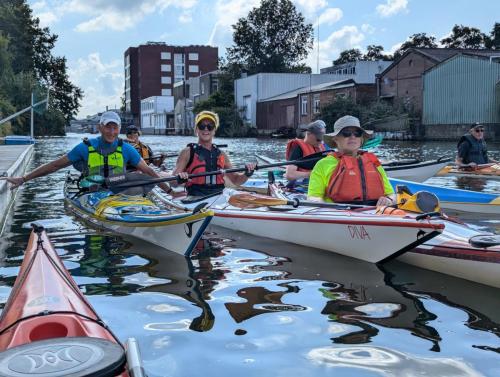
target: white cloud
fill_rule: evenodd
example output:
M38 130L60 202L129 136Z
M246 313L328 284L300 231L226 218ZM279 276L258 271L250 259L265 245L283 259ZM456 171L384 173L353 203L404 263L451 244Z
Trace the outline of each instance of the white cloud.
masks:
M335 60L343 50L354 48L362 49L360 44L365 38L364 34L354 25L341 27L341 29L333 32L324 40L319 42L319 67L323 68L331 65L333 60ZM316 45L312 52L307 59L306 64L310 66L315 73L316 71L318 57L317 48Z
M383 17L389 17L401 12L406 11L407 11L408 0L386 0L386 3L377 5L376 10L379 15Z
M337 8L328 8L319 15L318 22L314 23L316 27L319 21L320 26L322 24L326 24L330 25L337 22L343 17L343 13L341 9Z
M199 0L186 0L182 1L172 0L144 0L140 1L132 0L60 0L49 4L45 1L40 1L34 4L33 7L36 16L39 17L44 24L52 24L59 20L64 15L70 13L80 14L91 17L76 26L75 30L79 32L90 32L104 30L109 30L122 31L131 28L140 22L147 16L154 13L162 14L169 8L175 8L183 11L179 18L182 22L186 22L190 17L190 12L197 4Z
M108 106L112 108L121 106L121 100L120 98L123 94L124 77L123 70L123 63L121 59L117 59L110 62L102 62L99 53L95 52L88 55L87 57L78 59L76 62L70 62L68 71L71 81L76 85L84 89L84 94L78 116L81 117L103 111Z
M361 31L368 34L372 34L374 33L376 29L372 25L368 24L362 24L361 29Z
M308 16L316 14L319 10L328 6L328 2L325 0L297 0L293 1L298 7L301 10Z
M216 20L208 41L209 45L227 46L231 44L232 40L232 30L231 25L236 23L238 19L247 15L251 9L259 5L260 0L217 0L214 11Z
M183 12L182 12L178 19L180 23L191 23L193 19L192 17L192 13L189 11L185 11Z
M395 44L390 48L389 52L390 54L394 54L396 50L397 50L401 47L404 42L400 42Z
M36 14L36 17L38 17L40 21L40 26L45 27L46 27L50 26L54 24L59 20L59 16L56 14L52 12L48 11L49 12L43 12Z

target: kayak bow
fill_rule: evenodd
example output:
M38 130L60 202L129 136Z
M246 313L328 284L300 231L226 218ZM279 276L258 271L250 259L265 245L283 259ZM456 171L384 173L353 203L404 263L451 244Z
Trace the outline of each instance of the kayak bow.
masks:
M143 376L142 367L138 365L127 365L134 370L129 373L126 368L128 360L141 360L134 340L129 340L127 353L124 347L105 324L82 294L54 249L43 228L34 226L19 273L0 319L0 375L21 377L30 375L57 376Z

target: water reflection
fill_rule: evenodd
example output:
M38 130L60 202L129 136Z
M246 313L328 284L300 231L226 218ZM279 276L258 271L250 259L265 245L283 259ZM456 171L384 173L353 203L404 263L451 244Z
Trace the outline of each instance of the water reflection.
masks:
M63 173L27 183L18 199L10 231L4 234L2 245L5 256L0 262L0 301L5 302L21 262L29 231L20 227L24 223L40 219L46 221L56 248L66 265L97 311L122 340L132 335L139 340L148 376L196 376L213 377L222 375L259 376L331 376L333 371L325 366L335 366L337 375L370 376L383 374L398 376L426 373L430 375L500 375L498 346L500 314L500 297L497 290L395 262L385 266L383 270L374 265L316 250L247 235L215 227L197 247L197 255L191 260L135 239L95 232L66 214L62 201ZM379 147L382 157L419 158L434 158L454 150L455 145L443 143L391 143ZM285 142L248 139L229 139L227 151L237 163L252 158L255 152L282 158ZM62 154L81 139L81 134L66 138L42 140L37 146L32 168ZM193 138L171 138L147 137L157 151L176 152ZM436 178L439 185L455 187L455 179ZM483 190L498 191L498 187L488 181Z

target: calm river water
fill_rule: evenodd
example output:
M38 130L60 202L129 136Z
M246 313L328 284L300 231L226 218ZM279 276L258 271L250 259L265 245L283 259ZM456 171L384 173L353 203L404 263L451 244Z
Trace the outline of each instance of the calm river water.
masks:
M34 220L43 220L58 251L72 275L97 311L121 339L137 337L148 376L275 376L500 376L500 290L416 268L396 261L379 268L374 265L312 249L250 236L213 227L209 228L199 256L191 260L143 242L110 234L98 233L82 224L65 211L62 192L64 171L30 182L19 194L13 215L0 242L0 301L3 308L19 268L30 231L22 226ZM453 153L455 143L433 143L389 142L380 146L376 153L385 158L432 158ZM218 142L229 144L227 150L234 162L250 161L257 152L282 159L286 141L246 139L225 139ZM30 169L62 155L83 137L75 134L62 138L50 138L39 141ZM155 151L174 152L195 139L188 137L143 137ZM500 192L500 181L466 182L450 178L434 178L429 182L454 187L468 187L491 192ZM466 220L475 226L500 232L500 215L487 217L479 215ZM500 160L500 145L490 144L494 157Z

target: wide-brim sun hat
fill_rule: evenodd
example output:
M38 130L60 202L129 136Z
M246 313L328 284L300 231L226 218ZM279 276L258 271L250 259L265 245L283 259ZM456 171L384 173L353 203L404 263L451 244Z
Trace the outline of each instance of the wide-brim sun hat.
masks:
M344 128L358 128L363 131L363 133L366 138L370 138L373 133L373 130L366 130L361 127L359 119L356 117L347 115L338 119L334 124L334 132L330 133L324 135L324 142L329 146L333 148L336 147L336 144L333 137L337 136Z
M219 118L217 114L213 112L209 111L202 111L196 115L195 120L195 127L203 120L207 119L213 122L215 126L216 130L219 126Z

